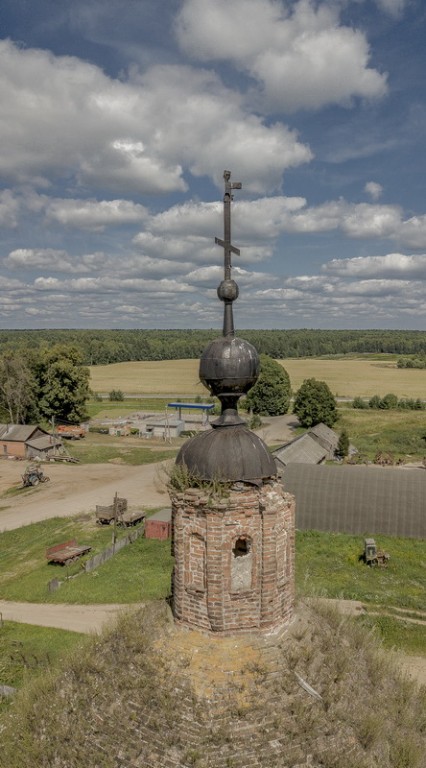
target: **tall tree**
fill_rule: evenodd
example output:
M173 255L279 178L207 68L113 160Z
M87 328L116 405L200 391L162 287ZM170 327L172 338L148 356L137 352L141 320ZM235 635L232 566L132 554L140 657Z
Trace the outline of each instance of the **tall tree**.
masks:
M344 458L348 456L350 444L349 437L347 432L344 428L340 434L337 448L336 455L341 458Z
M23 354L19 353L8 352L0 358L0 406L7 415L8 420L14 424L25 423L32 418L37 418L36 395L36 383L31 370Z
M245 403L246 407L252 410L254 414L275 416L284 414L288 412L290 404L291 390L290 378L286 370L278 363L268 355L260 354L261 371L258 380L247 396Z
M49 419L53 416L59 420L72 423L77 423L87 418L86 403L90 393L89 384L89 369L83 365L81 356L76 347L70 346L57 345L51 348L42 349L35 364L35 373L38 389L38 405L41 415Z
M310 427L322 422L331 428L337 420L338 416L336 401L327 384L314 378L310 378L305 380L296 394L293 407L293 411L297 416L302 426L306 427Z

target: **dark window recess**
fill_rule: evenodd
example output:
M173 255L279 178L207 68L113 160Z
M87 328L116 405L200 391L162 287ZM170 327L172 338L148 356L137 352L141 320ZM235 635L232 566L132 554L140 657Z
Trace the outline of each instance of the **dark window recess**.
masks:
M241 557L249 554L250 550L250 543L248 539L242 538L236 539L236 541L232 551L235 558L236 557Z

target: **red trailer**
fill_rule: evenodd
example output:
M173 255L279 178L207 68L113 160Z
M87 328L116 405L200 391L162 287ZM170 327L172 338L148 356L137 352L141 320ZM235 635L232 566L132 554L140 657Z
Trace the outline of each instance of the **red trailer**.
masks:
M91 550L92 546L82 545L78 545L76 540L74 539L49 547L46 551L46 558L49 563L54 563L64 565L69 565Z

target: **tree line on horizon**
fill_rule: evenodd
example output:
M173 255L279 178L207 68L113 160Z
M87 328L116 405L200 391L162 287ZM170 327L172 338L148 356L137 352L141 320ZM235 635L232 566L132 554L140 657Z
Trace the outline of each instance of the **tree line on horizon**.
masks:
M184 359L198 359L209 342L218 336L218 330L194 330L116 329L100 330L78 329L43 329L37 330L0 330L0 356L12 352L40 349L57 345L70 345L78 348L83 365L102 365L121 362ZM238 335L253 344L260 354L265 354L275 359L358 354L393 354L405 356L415 356L419 360L426 360L426 331L380 330L320 330L316 329L264 330L239 330Z

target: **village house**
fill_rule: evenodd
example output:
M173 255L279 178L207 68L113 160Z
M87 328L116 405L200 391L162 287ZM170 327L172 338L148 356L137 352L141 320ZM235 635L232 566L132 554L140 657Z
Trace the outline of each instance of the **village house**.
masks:
M62 446L61 439L49 433L41 427L37 425L28 425L0 424L0 456L9 458L26 459L46 459L51 455L57 453Z

